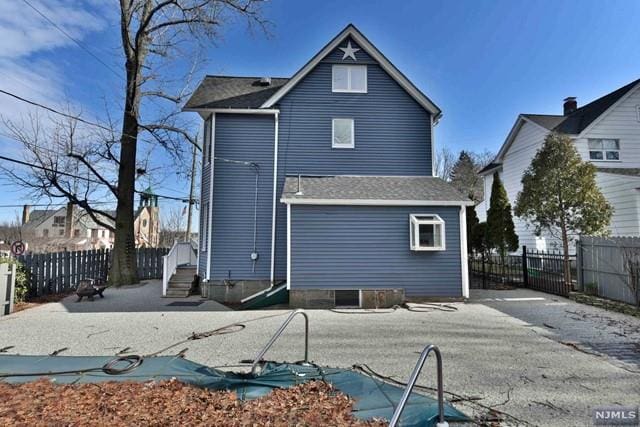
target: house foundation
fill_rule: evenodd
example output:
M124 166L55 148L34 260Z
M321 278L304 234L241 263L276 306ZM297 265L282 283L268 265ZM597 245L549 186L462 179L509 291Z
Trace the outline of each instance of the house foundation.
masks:
M291 289L289 292L289 305L293 308L318 309L336 308L336 294L335 290L319 289ZM387 308L402 304L405 300L404 289L362 289L360 292L360 308L366 309Z

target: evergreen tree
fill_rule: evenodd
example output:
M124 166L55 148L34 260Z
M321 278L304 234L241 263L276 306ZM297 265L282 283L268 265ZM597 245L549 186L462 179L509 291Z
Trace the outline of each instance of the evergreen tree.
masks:
M493 176L493 181L489 209L487 213L486 232L486 244L489 249L496 249L503 261L507 253L517 250L518 246L518 237L515 232L510 203L509 202L506 191L497 172Z
M470 255L474 250L478 251L477 238L479 220L476 213L474 206L466 206L466 221L467 243L467 251Z
M606 234L613 210L598 188L595 181L596 168L590 163L582 161L572 140L567 135L552 133L545 138L543 146L537 153L522 178L523 187L516 200L515 213L534 226L536 234L540 234L543 230L556 237L559 233L563 246L565 283L570 283L569 240L574 236L585 234L593 235Z

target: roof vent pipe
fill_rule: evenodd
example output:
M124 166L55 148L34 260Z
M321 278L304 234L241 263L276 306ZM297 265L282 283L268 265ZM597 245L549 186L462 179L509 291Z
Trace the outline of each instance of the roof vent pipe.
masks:
M296 195L300 196L303 195L301 184L301 176L299 173L298 177L297 184L298 189L297 190Z
M577 110L577 104L576 97L568 97L564 99L563 104L563 115L566 116L572 113Z

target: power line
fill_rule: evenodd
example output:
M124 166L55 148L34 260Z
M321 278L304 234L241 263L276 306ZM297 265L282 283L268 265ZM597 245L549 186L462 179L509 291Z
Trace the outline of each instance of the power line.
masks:
M8 161L32 168L38 169L82 180L89 182L105 185L105 183L101 181L87 177L83 177L73 174L67 172L59 171L55 169L43 166L35 165L16 159L0 155L0 159ZM164 199L174 200L178 200L187 203L190 201L189 197L177 197L155 194L152 195ZM139 194L148 194L143 191L137 190L133 190Z
M122 77L119 72L96 55L88 48L82 43L78 40L72 36L59 26L46 15L27 0L22 0L26 4L43 18L56 28L59 31L82 49L112 72L118 77L122 79Z
M112 132L113 130L107 127L97 123L89 121L77 116L59 111L53 108L31 100L24 98L20 96L4 90L0 88L0 93L7 95L21 101L38 107L59 115L76 120L89 125L95 126L102 129L107 131Z

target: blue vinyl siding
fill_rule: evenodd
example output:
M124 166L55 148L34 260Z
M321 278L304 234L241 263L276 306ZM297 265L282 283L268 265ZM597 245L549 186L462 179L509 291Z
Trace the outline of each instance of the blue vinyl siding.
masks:
M351 289L404 288L407 296L441 296L462 297L459 207L334 206L291 205L291 289ZM411 214L438 214L445 222L446 250L430 252L409 250L409 216Z
M270 275L273 180L273 161L274 117L269 115L216 114L215 121L215 149L214 177L212 254L212 280L222 280L227 278L230 273L231 280L268 280ZM259 173L257 247L259 255L255 271L252 271L253 263L250 257L253 247L253 239L255 175L254 168L244 165L225 162L221 158L255 163L259 164Z
M321 62L280 101L279 146L278 191L282 191L285 176L298 174L315 175L347 174L352 175L432 175L431 153L430 114L425 110L376 63L362 50L356 53L357 64L367 63L368 93L332 93L332 63L353 64L353 59L341 60L343 51L336 49ZM355 131L355 149L333 149L331 145L332 119L336 117L354 118ZM286 278L286 206L279 203L277 208L276 245L276 278ZM353 40L352 47L359 47ZM346 46L346 41L339 45Z

